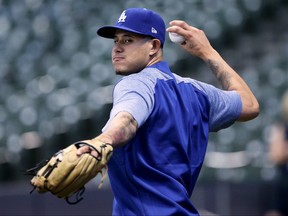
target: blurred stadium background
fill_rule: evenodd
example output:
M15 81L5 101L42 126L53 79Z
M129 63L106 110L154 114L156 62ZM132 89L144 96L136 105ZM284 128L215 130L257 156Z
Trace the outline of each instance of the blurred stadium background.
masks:
M198 207L224 215L260 215L266 208L271 191L269 186L276 174L275 169L267 157L267 135L271 124L280 117L280 101L282 94L288 87L288 37L287 18L288 0L141 0L102 1L94 0L0 0L0 161L0 195L1 215L58 215L65 214L74 215L101 215L110 214L112 196L108 182L101 191L96 191L97 181L88 185L88 191L83 203L72 207L48 194L41 196L35 193L30 195L29 177L25 176L23 172L59 149L81 139L91 138L99 133L107 120L111 106L111 91L116 79L110 60L111 41L97 37L96 32L100 26L114 23L124 8L131 7L145 7L158 11L168 24L171 19L182 19L195 26L204 30L213 45L250 85L260 102L261 114L256 120L242 124L236 124L230 128L211 135L205 163L195 193L192 198ZM216 81L202 62L190 56L168 39L164 48L165 58L170 64L174 72L217 85ZM96 198L99 194L103 199ZM101 207L101 211L96 210Z

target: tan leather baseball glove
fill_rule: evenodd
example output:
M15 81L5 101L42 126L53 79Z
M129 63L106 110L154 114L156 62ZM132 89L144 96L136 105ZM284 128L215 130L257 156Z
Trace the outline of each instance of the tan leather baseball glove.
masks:
M84 185L99 173L102 175L101 181L99 187L100 188L107 175L107 163L112 155L113 148L110 144L104 143L98 140L94 140L93 145L91 145L85 142L78 142L71 145L66 148L55 153L50 160L47 160L43 163L38 165L34 168L27 170L27 173L35 176L31 179L31 183L34 187L31 193L36 189L40 193L50 192L60 198L64 198L69 204L75 204L84 198L81 197L85 189ZM84 145L88 145L91 150L98 152L98 156L96 157L89 153L85 153L79 156L77 154L77 150ZM69 198L76 193L76 201L74 202L70 201ZM106 172L103 174L103 169Z

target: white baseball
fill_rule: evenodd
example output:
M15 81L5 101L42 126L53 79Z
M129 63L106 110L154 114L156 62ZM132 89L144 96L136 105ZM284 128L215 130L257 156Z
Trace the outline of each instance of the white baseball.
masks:
M182 36L174 32L169 32L169 37L172 42L177 43L183 43L185 40L186 39Z

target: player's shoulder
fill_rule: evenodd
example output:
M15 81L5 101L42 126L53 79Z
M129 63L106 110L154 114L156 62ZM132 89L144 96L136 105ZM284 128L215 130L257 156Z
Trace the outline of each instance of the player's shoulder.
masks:
M175 78L177 83L184 83L192 85L194 87L204 93L207 94L207 88L208 88L212 87L213 88L211 85L189 77L183 77L176 74L174 74Z
M127 84L129 85L137 83L141 85L142 84L151 85L155 85L159 79L172 79L163 72L156 68L146 68L141 71L137 73L135 73L122 77L121 81L120 79L121 84Z
M135 73L125 76L121 77L121 79L117 82L115 86L114 91L129 92L153 92L154 86L155 88L156 80L153 76L149 76L149 74L145 73L144 74L142 70L141 72Z

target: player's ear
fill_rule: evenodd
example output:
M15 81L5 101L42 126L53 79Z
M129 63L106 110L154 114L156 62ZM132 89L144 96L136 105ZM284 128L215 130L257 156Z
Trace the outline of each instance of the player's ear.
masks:
M156 39L152 39L151 42L151 46L152 44L150 54L151 56L158 52L161 48L161 44L160 40Z

